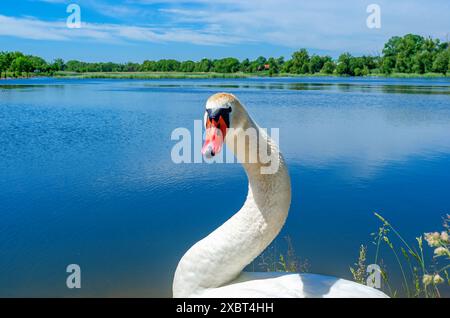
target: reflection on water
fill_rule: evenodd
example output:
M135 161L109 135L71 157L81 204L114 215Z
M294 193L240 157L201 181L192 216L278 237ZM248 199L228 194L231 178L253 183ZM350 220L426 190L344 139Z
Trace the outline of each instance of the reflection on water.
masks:
M439 230L442 215L450 212L449 184L450 170L450 82L444 79L418 80L300 78L294 79L181 80L65 80L43 79L6 81L0 85L0 195L2 219L0 223L0 296L169 296L173 272L180 257L194 243L217 227L238 210L245 198L247 185L244 173L239 165L174 165L170 159L172 129L180 127L193 128L193 120L202 119L205 99L216 91L229 91L239 96L261 127L280 128L281 148L287 160L292 178L293 198L290 216L282 234L290 236L300 257L307 258L313 272L349 277L348 267L355 261L360 243L370 244L370 234L378 225L372 213L378 211L387 217L411 240L421 232ZM75 291L65 289L65 266L71 263L81 264L83 276L83 289ZM221 194L213 208L203 200L212 192Z
M345 92L376 92L387 93L410 94L429 94L448 95L450 94L450 90L448 86L429 86L415 85L411 86L407 85L371 85L363 84L341 83L275 83L227 84L224 83L220 84L200 84L196 85L188 84L149 84L144 86L149 87L172 88L179 88L181 87L186 89L193 88L222 89L250 89L273 90L321 90Z

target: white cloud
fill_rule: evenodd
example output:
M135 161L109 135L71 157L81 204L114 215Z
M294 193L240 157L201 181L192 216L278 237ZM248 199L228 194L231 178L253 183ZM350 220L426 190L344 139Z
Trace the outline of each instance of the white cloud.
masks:
M442 37L450 30L450 21L448 14L450 7L449 2L437 1L433 4L415 1L400 0L395 2L383 0L376 2L381 6L382 14L382 26L380 30L368 29L366 25L367 14L366 9L371 2L353 0L341 2L327 0L323 1L264 0L256 1L219 0L211 3L202 0L186 1L203 4L200 9L187 6L173 5L161 11L173 19L174 23L194 23L207 25L211 24L229 34L238 34L242 37L260 42L286 46L296 48L302 47L325 50L360 52L372 53L382 48L383 43L391 36L412 33ZM140 3L153 3L161 1L141 0ZM174 4L180 1L167 1Z
M223 38L222 36L205 31L200 31L172 28L165 28L163 29L113 24L82 23L81 29L71 29L67 28L66 23L61 21L55 22L45 21L39 20L33 17L25 17L19 18L0 15L0 36L12 36L26 39L41 40L56 40L60 41L79 40L98 40L106 42L122 42L130 41L153 42L187 42L202 45L221 45L229 43L236 43L242 40L236 37L231 37Z
M66 29L58 22L46 22L28 18L2 17L17 27L8 27L3 22L0 26L0 34L25 38L58 40L72 38L82 38L115 41L157 41L217 45L248 43L256 43L282 46L294 49L304 47L310 49L338 52L348 51L355 54L367 53L372 54L379 52L388 38L392 36L413 33L444 39L450 28L450 20L447 15L450 10L450 2L445 0L436 0L431 4L417 0L375 1L381 7L382 29L368 29L366 25L367 14L366 9L372 1L349 0L345 1L264 0L128 0L115 2L104 0L78 0L82 8L88 8L106 16L115 18L123 24L85 23L78 33ZM64 2L64 0L36 0L50 2Z

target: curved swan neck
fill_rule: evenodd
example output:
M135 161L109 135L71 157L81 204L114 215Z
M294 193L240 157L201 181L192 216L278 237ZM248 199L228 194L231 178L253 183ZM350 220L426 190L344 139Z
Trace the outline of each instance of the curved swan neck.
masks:
M244 268L254 260L276 237L283 226L287 216L291 200L290 179L283 159L276 144L264 133L258 136L261 140L259 146L265 146L277 155L279 167L274 174L261 174L261 168L265 165L259 161L252 163L242 163L247 175L249 183L249 189L247 198L242 208L226 222L202 240L196 243L183 257L179 263L174 277L173 290L174 297L184 297L193 296L200 293L206 289L220 287L230 282L238 276ZM259 128L249 116L245 123L247 127L254 127L259 134ZM236 139L245 138L240 132L236 132ZM238 151L234 153L240 161L242 154Z

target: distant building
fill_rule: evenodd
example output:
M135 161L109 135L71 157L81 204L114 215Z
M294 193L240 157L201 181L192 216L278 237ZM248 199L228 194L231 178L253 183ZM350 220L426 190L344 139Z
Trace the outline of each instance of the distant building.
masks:
M269 70L270 68L270 64L265 64L264 67L265 70Z

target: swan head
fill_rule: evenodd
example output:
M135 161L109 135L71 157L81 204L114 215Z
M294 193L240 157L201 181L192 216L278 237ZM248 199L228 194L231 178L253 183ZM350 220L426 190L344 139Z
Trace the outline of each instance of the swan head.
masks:
M204 123L206 130L206 138L202 150L203 155L208 158L213 157L220 152L231 128L234 131L244 127L248 115L241 103L234 95L227 93L218 93L211 96L206 103L206 109L204 117Z

